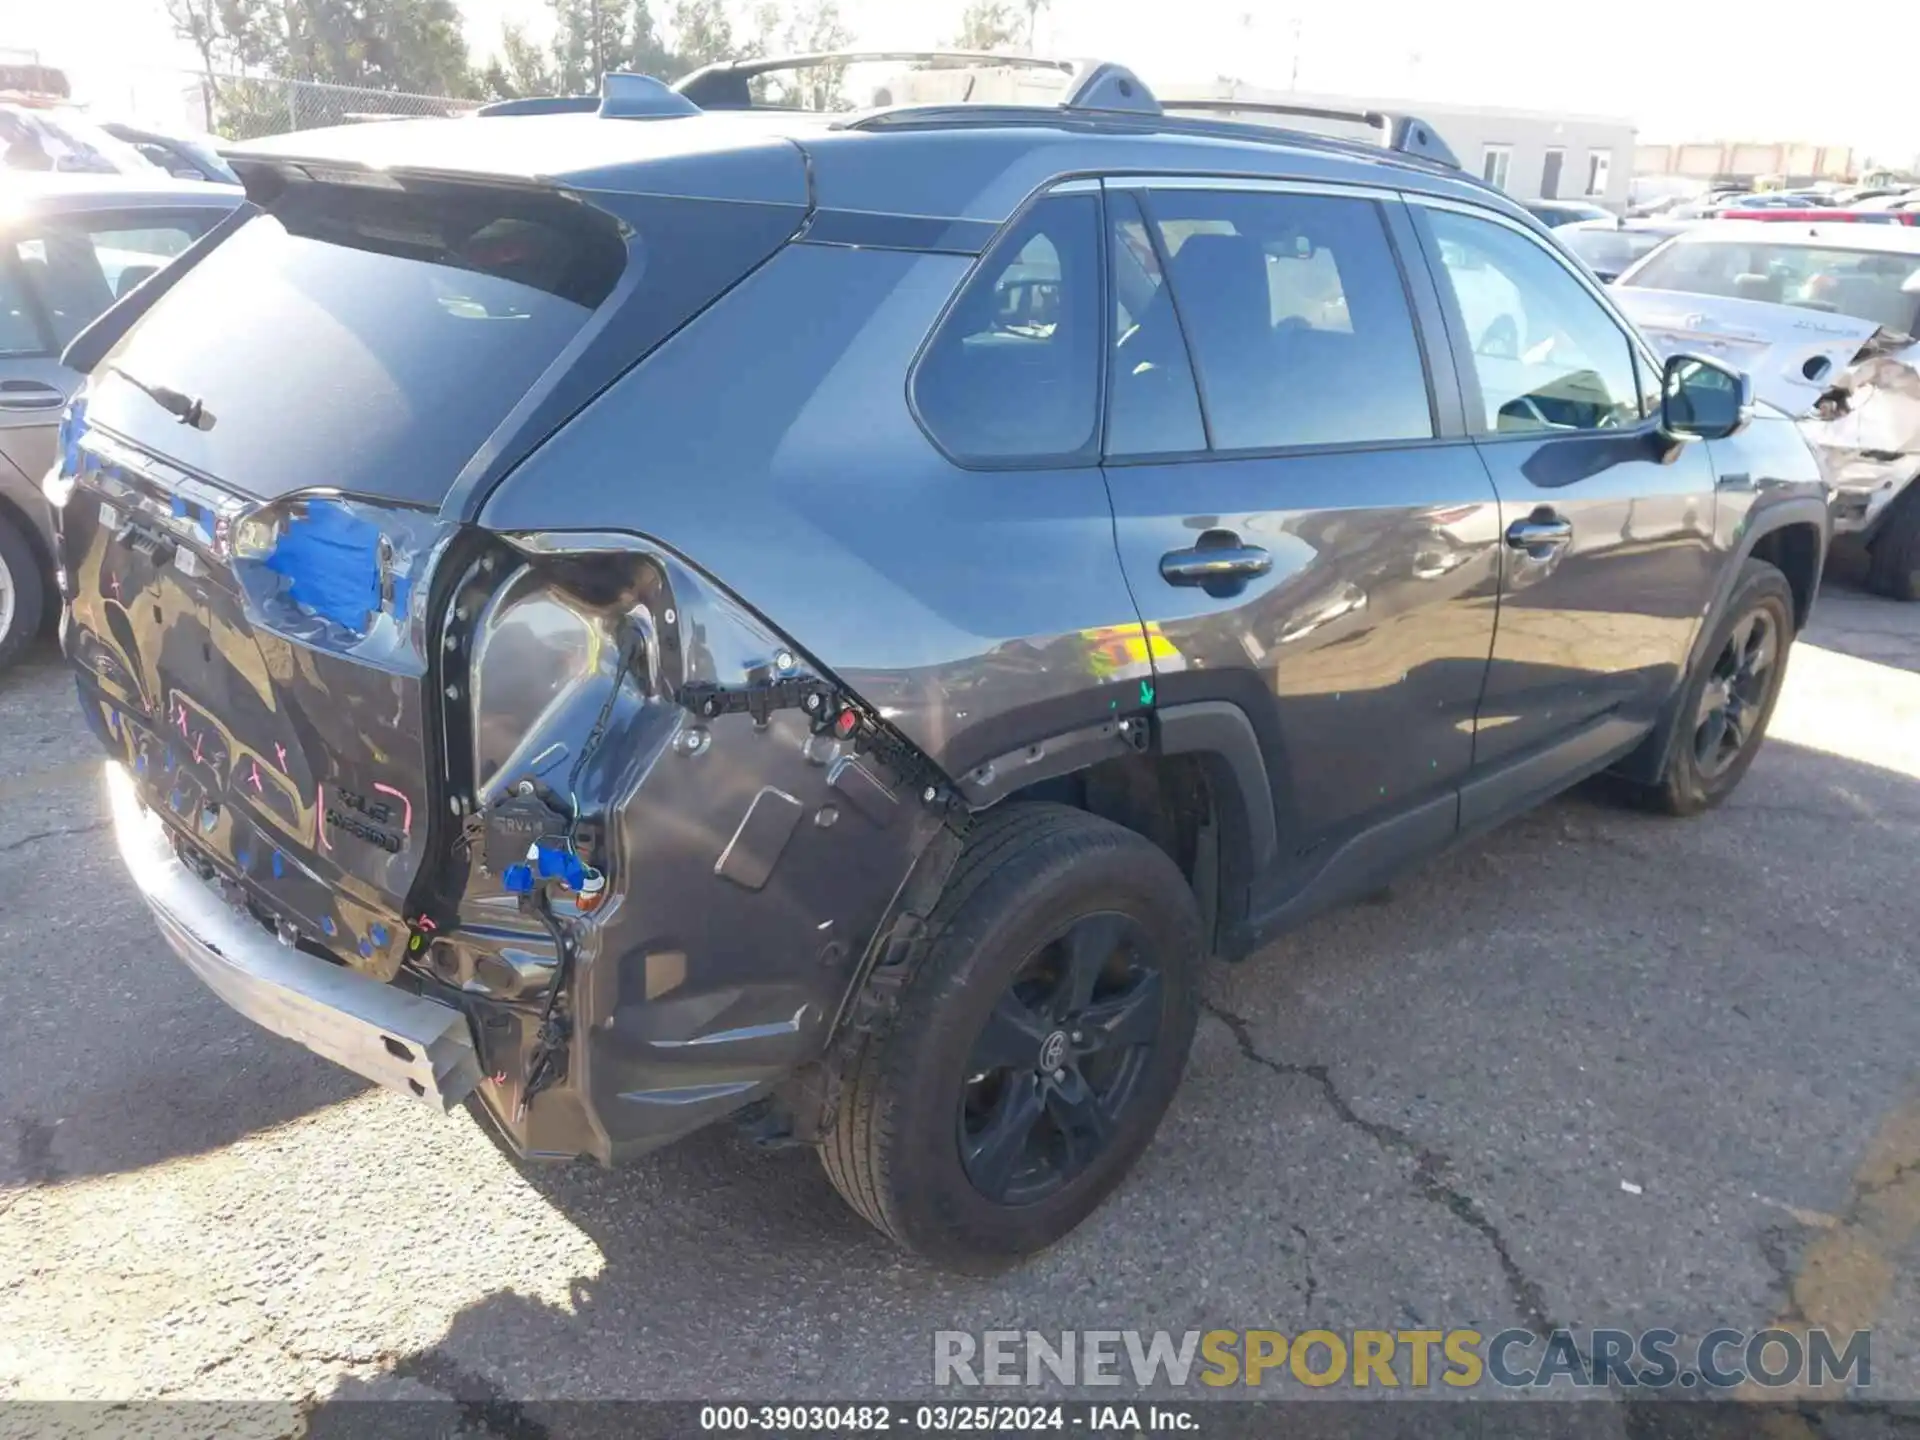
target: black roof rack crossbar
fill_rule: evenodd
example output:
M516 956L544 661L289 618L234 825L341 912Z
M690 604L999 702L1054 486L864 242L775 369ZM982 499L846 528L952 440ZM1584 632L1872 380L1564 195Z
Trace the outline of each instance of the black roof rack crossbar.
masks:
M887 62L916 65L932 69L1000 67L1052 70L1067 76L1067 86L1058 107L1065 110L1093 110L1158 115L1162 109L1150 90L1130 70L1111 62L1041 57L972 50L816 51L812 52L710 63L680 80L671 88L703 109L751 109L750 80L772 72L844 66L856 63Z
M1162 109L1168 112L1200 112L1218 114L1274 115L1348 122L1370 126L1380 135L1380 145L1394 152L1460 169L1460 162L1431 125L1415 116L1360 108L1342 108L1281 102L1232 99L1192 99L1161 101Z

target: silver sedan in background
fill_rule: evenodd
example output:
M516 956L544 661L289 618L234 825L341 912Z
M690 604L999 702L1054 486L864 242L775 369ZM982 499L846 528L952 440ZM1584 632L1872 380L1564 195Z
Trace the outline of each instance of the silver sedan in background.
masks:
M177 181L156 172L152 180L126 176L0 171L0 668L4 668L40 628L54 598L50 521L37 485L55 457L60 416L78 378L60 364L59 355L75 334L217 223L244 198L239 188Z

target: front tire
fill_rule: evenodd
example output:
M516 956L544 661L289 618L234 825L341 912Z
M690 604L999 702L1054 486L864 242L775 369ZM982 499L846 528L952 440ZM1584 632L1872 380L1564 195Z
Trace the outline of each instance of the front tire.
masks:
M42 619L47 582L31 544L4 516L0 516L0 670L7 668L37 633Z
M1703 651L1703 659L1680 696L1679 720L1663 774L1654 785L1635 788L1635 799L1657 812L1678 816L1697 814L1719 804L1736 789L1758 751L1784 680L1789 648L1794 637L1794 598L1785 576L1770 563L1748 559Z
M1886 597L1907 602L1920 601L1920 479L1915 479L1892 501L1892 508L1870 546L1866 582L1868 590Z
M1041 1250L1074 1229L1115 1188L1148 1145L1181 1077L1196 1025L1202 946L1198 907L1178 867L1149 840L1110 822L1065 806L1017 803L993 812L974 828L929 922L929 941L904 980L895 1010L872 1031L858 1036L841 1068L840 1101L819 1149L828 1177L855 1210L898 1244L945 1267L974 1271L995 1269Z

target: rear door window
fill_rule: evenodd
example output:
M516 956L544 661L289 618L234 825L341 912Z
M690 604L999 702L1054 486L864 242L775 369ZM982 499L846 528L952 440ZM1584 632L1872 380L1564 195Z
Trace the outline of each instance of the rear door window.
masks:
M1100 360L1103 336L1100 203L1094 194L1043 197L992 247L954 301L923 356L913 379L913 398L923 424L947 454L966 464L1044 464L1093 458L1098 437Z
M210 210L188 213L96 212L53 216L15 229L9 247L28 301L36 304L47 325L52 350L57 352L112 303L169 262L216 222L222 212Z
M1271 449L1342 443L1430 439L1433 425L1424 365L1400 270L1376 204L1366 199L1283 193L1167 189L1149 192L1148 203L1168 259L1169 280L1192 351L1215 449Z

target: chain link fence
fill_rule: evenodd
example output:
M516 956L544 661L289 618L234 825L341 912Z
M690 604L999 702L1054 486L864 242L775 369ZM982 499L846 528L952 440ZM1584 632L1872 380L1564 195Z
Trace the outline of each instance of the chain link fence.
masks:
M462 113L478 103L443 97L281 78L228 75L191 75L187 105L196 111L196 123L210 132L235 141L298 130L403 117L444 117Z

